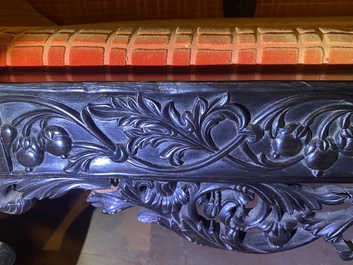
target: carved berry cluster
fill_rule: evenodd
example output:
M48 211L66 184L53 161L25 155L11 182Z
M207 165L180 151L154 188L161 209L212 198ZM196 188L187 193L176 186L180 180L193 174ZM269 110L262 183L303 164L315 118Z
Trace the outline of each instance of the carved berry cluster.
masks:
M8 152L8 153L12 150L18 162L25 167L28 172L32 171L34 167L41 165L43 163L45 156L45 151L55 156L59 156L66 158L72 147L72 140L68 132L63 127L52 125L42 128L39 132L36 137L32 135L18 136L18 131L14 126L8 125L3 125L1 128L1 137Z

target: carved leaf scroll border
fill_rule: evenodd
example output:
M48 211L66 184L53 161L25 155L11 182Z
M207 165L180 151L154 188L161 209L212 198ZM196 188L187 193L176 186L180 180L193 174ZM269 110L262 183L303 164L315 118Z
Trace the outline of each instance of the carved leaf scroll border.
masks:
M9 103L24 103L39 107L35 110L25 111L9 122L2 122L4 117L0 120L1 124L1 140L9 170L13 169L14 163L20 163L29 172L42 164L46 154L60 156L68 161L62 171L70 173L89 172L92 161L101 157L107 157L114 163L127 163L131 166L156 173L176 173L189 172L206 167L222 160L230 166L255 172L277 171L302 162L315 176L320 177L343 156L349 157L353 156L353 128L351 118L353 111L353 97L348 94L325 94L309 93L283 98L255 114L245 106L233 102L233 97L227 93L222 93L209 98L195 97L192 108L179 110L174 100L160 102L140 93L132 96L112 96L106 104L88 104L81 110L77 110L65 104L42 97L30 96L1 96L0 104L5 107ZM112 140L107 132L97 126L96 122L116 122L117 126L123 129L126 140L117 143ZM91 141L80 141L71 137L70 129L54 123L61 119L67 121L83 130L98 143ZM213 132L217 126L221 126L226 120L232 124L227 130L232 130L233 136L221 147L217 142L217 137ZM159 157L159 163L139 155L143 150L149 148ZM196 154L193 159L186 160L188 151ZM256 145L268 145L257 152ZM38 135L33 135L33 127L38 127ZM320 108L314 109L307 108L312 103ZM301 112L302 108L310 111L303 116Z
M336 247L342 259L347 260L353 259L353 253L349 246L352 242L343 238L344 232L353 225L352 187L342 187L335 185L330 185L314 188L308 186L281 184L237 184L170 182L119 179L110 191L93 191L88 199L94 206L102 208L103 212L111 214L135 206L143 207L139 214L139 221L147 223L157 223L166 227L191 242L223 249L255 253L270 253L287 250L301 246L321 237ZM342 210L322 210L323 205L338 205L347 203L347 208Z
M274 184L243 184L174 182L126 179L50 178L52 179L1 179L0 195L1 199L0 211L8 213L17 214L28 211L36 199L57 198L74 189L84 189L92 191L87 200L94 206L102 209L104 213L113 214L131 207L139 206L144 208L139 212L139 220L143 222L160 224L173 231L187 240L199 244L229 250L256 253L270 253L288 250L308 243L321 237L337 249L343 260L353 260L353 253L350 247L352 241L345 239L344 232L353 225L353 208L352 203L353 187L345 187L334 185L327 185L316 188L304 185L272 183ZM345 204L345 208L335 208L322 210L324 205L332 206Z

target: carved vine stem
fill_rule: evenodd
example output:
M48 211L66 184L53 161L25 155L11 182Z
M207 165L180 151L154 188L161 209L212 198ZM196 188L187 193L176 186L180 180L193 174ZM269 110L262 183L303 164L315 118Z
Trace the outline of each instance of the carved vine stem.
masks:
M89 104L78 111L67 105L50 100L31 96L3 96L0 100L1 105L18 102L32 106L39 106L39 109L23 112L9 122L4 119L1 129L1 140L10 172L13 170L13 163L17 162L30 171L41 165L47 153L62 157L68 161L63 170L71 173L88 172L93 161L102 157L107 157L114 163L128 163L132 166L151 172L168 174L190 172L224 161L231 167L255 172L278 171L300 163L310 169L314 176L321 177L341 156L353 157L353 131L351 123L353 105L351 95L344 95L346 100L342 100L343 95L328 95L306 94L291 97L278 101L251 117L251 113L245 106L232 102L229 93L223 93L209 99L199 97L195 98L192 108L179 111L174 101L160 102L140 94L135 96L111 97L108 104ZM124 133L125 139L115 143L110 133L95 123L103 123L117 122L117 129ZM73 138L71 130L76 129L71 125L66 128L58 124L59 119L67 121L94 138L90 141L82 141ZM218 127L233 133L226 143L220 143L214 132ZM320 109L310 109L307 104L320 101ZM140 153L144 150L149 150L152 155L150 159ZM185 159L188 153L193 153L193 160ZM307 108L306 116L302 117L301 108ZM257 146L262 146L259 153Z

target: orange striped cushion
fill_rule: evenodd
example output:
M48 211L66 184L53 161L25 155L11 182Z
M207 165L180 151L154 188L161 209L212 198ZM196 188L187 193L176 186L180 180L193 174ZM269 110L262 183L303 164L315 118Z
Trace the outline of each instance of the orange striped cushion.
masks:
M222 0L200 0L196 1L184 0L98 0L29 0L30 3L40 12L56 23L61 25L106 22L134 20L167 19L207 18L216 18L223 17L222 4Z
M242 19L234 20L230 19L191 21L167 21L161 25L160 21L139 23L127 22L97 25L54 27L20 28L0 28L0 67L7 67L43 67L92 66L97 67L120 66L157 66L161 67L172 66L247 65L334 65L353 64L353 19L342 19L334 21L325 21L318 24L296 20L291 20L286 22L271 20Z

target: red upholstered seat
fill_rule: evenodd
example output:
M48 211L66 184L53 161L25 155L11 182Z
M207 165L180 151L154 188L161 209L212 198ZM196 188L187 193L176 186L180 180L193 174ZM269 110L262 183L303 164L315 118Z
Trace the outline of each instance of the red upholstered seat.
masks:
M341 19L339 20L328 20L318 25L314 22L303 22L299 20L288 22L278 21L270 23L264 20L250 21L246 19L229 19L210 21L170 21L161 26L159 21L145 23L135 22L116 23L97 25L30 27L0 28L0 44L1 50L0 67L26 67L105 66L196 66L219 65L291 65L312 64L316 65L345 64L353 64L353 19Z
M259 67L270 66L280 70L288 66L293 67L314 66L319 67L353 65L353 17L348 17L274 18L221 18L222 1L201 0L204 6L199 6L180 0L174 2L168 6L158 2L156 7L146 5L147 11L135 0L129 4L135 3L139 10L132 18L137 19L140 12L143 19L164 18L164 11L179 10L168 16L180 18L191 18L194 11L195 18L212 17L214 19L159 20L107 22L95 24L56 25L45 17L53 18L57 24L65 24L65 17L68 23L89 22L89 15L92 22L114 20L114 12L120 12L120 20L127 20L123 15L130 10L126 1L118 0L91 1L33 0L13 0L18 4L24 3L21 12L6 5L2 10L0 5L0 13L18 12L22 14L16 25L12 26L11 21L0 20L0 72L5 76L22 69L39 72L64 71L80 68L92 68L115 74L130 72L132 68L156 69L155 73L172 73L179 69L188 69L213 67L205 72L213 75L218 71L239 74L240 70L249 67ZM291 6L295 10L298 5L302 5L301 1L283 0L277 9L273 5L269 13L279 17L278 10L282 10L286 6ZM267 16L265 11L270 5L265 1L258 1L255 14L259 16ZM347 14L353 10L349 8L351 3L344 1L343 5L350 11L340 13ZM320 14L324 14L333 2L329 2ZM125 10L116 9L125 2ZM308 6L312 5L314 1L309 1ZM108 8L115 3L115 8ZM33 5L41 14L34 10ZM54 8L61 3L60 8ZM75 9L78 14L72 14Z

